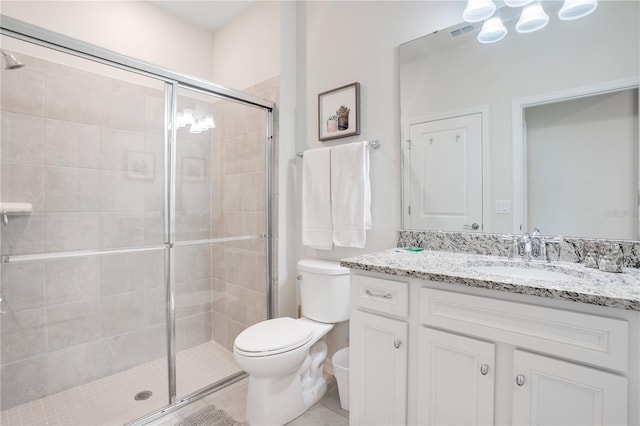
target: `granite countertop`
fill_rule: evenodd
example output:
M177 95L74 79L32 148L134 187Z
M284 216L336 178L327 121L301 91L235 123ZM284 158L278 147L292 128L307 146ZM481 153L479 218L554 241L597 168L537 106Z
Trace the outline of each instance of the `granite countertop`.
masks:
M621 309L640 311L640 269L624 268L622 273L609 273L586 267L580 264L565 262L554 262L546 263L516 260L510 260L506 257L435 251L409 252L396 249L382 251L343 259L340 265L356 270L368 271L413 278L417 278L509 292L585 303ZM567 276L564 281L552 281L524 278L514 278L476 271L472 268L492 265L541 269L552 272L560 272Z

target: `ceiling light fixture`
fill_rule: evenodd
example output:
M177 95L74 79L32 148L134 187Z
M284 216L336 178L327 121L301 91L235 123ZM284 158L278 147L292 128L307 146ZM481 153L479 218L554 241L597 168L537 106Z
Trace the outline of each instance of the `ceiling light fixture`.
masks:
M176 122L177 128L181 128L189 126L189 132L195 134L212 129L216 127L213 116L213 114L209 113L203 116L197 116L192 107L185 107L182 112L177 112L176 117Z
M593 12L597 8L598 2L597 0L566 0L558 13L558 17L562 20L567 21L578 19L588 15Z
M477 40L481 43L494 43L503 39L508 32L500 17L500 12L495 12L496 4L490 0L469 0L463 14L463 19L468 22L477 22L484 21L481 31L477 34ZM537 31L545 27L549 22L549 17L542 7L542 0L503 0L507 8L522 8L519 19L514 27L518 33L529 33ZM567 21L578 19L593 13L597 7L599 0L565 0L557 15L560 20Z
M545 12L539 0L524 7L520 17L515 27L517 32L522 33L529 33L537 31L545 27L549 21L549 17Z
M468 22L479 22L491 17L495 12L497 8L493 0L468 0L467 6L463 12L463 19Z
M506 36L508 32L501 19L498 13L496 14L484 22L483 26L477 37L477 39L479 42L484 44L497 42L501 40Z
M509 7L521 7L526 5L530 3L535 0L504 0L505 5Z

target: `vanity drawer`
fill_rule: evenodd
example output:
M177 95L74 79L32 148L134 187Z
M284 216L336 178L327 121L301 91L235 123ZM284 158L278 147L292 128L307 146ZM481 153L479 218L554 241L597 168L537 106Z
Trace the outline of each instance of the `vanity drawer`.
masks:
M408 282L382 279L361 275L351 275L351 304L355 306L393 315L406 317L408 314Z
M533 350L619 371L626 372L628 368L628 323L622 320L503 300L425 288L420 288L420 322L430 327L437 327Z

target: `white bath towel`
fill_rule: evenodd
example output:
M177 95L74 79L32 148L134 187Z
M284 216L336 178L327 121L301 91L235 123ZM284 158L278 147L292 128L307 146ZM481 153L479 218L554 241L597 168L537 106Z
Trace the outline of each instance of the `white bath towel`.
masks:
M329 250L333 246L331 206L330 161L331 148L320 148L305 151L303 158L302 189L302 241L303 245L318 249Z
M332 148L331 157L331 197L333 232L333 243L337 246L363 248L366 242L366 230L371 228L371 193L369 175L369 157L368 142L360 142L336 146Z

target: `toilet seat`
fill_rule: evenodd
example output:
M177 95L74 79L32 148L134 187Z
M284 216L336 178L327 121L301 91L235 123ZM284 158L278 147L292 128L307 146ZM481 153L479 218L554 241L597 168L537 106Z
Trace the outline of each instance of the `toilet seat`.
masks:
M312 339L314 328L308 323L288 317L283 317L265 321L252 325L239 334L235 341L235 350L240 354L249 357L259 357L275 355L293 350L306 344Z

